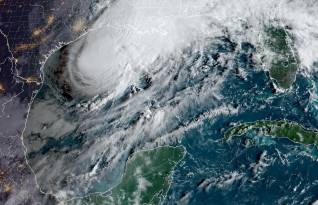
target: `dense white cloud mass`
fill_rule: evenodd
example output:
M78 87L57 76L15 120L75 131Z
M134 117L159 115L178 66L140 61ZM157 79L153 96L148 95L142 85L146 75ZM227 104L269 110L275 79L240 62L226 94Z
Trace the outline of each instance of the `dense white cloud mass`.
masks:
M260 62L260 57L268 52L263 48L264 27L272 24L289 27L293 38L295 48L303 68L309 72L313 70L313 64L318 58L318 45L317 36L318 26L317 9L318 5L315 1L259 0L133 0L118 0L95 22L88 34L65 48L66 55L62 56L60 51L47 62L46 69L48 79L32 105L24 136L29 162L35 173L43 191L55 194L61 199L68 199L84 195L90 192L106 190L118 179L122 165L132 150L172 143L180 139L181 132L195 126L205 119L212 119L217 116L236 114L239 108L234 108L225 103L221 92L224 81L230 75L233 68L235 56L241 42L246 41L256 46L257 53L253 57L255 62ZM50 80L54 78L52 74L56 69L60 69L57 82L67 83L72 100L65 102L61 100ZM221 45L226 45L225 51L219 52ZM241 70L244 79L248 74ZM213 52L219 53L217 57L213 56ZM216 69L217 65L225 70ZM54 62L62 59L63 63ZM86 97L84 100L77 96Z
M317 34L317 6L314 2L302 1L272 0L260 1L234 0L226 1L210 0L188 1L184 0L172 1L142 0L133 1L122 0L115 2L113 6L100 17L93 26L91 32L72 46L72 55L70 55L69 68L73 82L77 88L87 93L96 94L101 92L116 93L121 92L130 84L136 81L141 72L149 70L149 65L159 57L165 57L190 45L191 42L222 35L226 33L232 37L251 42L256 45L262 42L262 38L264 26L274 23L291 27L295 40L295 45L303 66L310 69L318 56Z

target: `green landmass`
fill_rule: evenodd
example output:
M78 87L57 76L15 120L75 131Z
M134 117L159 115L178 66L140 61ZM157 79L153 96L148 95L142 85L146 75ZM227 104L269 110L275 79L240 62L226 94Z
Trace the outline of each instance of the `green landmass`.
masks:
M240 136L244 134L250 130L253 130L260 134L269 135L277 137L285 137L295 142L307 145L312 144L318 146L318 132L313 130L307 129L296 123L284 120L277 121L265 120L261 120L255 122L245 123L237 125L229 129L225 133L225 139L228 140L236 136Z
M271 77L276 82L278 86L284 89L288 89L294 82L298 66L298 61L294 51L293 51L289 34L284 28L280 27L269 27L265 29L267 36L265 43L273 53L273 57L270 64L270 68L269 72Z
M139 204L152 205L158 204L165 197L170 185L169 181L172 172L177 163L181 160L184 155L184 149L181 147L172 147L161 147L151 150L135 153L132 158L128 160L125 171L120 184L113 188L109 193L101 194L92 194L82 199L73 201L71 204L78 204L102 205L106 205L110 204L121 205Z

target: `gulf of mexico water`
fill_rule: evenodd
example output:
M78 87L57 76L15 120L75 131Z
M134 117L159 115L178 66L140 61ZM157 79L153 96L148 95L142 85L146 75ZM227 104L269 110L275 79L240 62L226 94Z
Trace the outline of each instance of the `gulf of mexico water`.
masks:
M267 73L262 70L257 70L254 65L243 63L247 75L245 79L233 74L225 84L222 93L228 103L240 108L238 114L234 116L220 116L213 119L205 119L201 125L186 132L181 142L187 151L185 159L177 167L174 173L171 187L164 204L312 204L318 199L318 165L317 158L318 154L317 147L313 145L308 146L294 143L285 138L276 138L272 136L261 136L249 131L242 136L226 142L223 139L225 131L235 122L251 122L262 119L268 119L272 120L285 119L296 122L310 129L316 129L318 125L316 116L317 111L313 105L312 92L314 92L315 74L310 80L299 73L292 88L285 92L276 92L274 87Z

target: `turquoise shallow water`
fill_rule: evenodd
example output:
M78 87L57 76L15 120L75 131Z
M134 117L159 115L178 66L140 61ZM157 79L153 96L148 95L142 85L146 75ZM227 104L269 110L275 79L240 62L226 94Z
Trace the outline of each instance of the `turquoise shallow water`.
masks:
M254 62L253 56L257 50L248 42L236 43L225 37L215 38L199 53L191 48L185 49L182 56L173 57L164 62L158 62L157 71L147 77L143 76L139 84L130 86L120 95L107 101L95 110L91 108L103 98L102 94L93 99L68 98L55 84L54 63L48 64L45 83L32 105L24 140L25 144L28 149L27 157L37 176L38 182L45 191L66 193L68 198L96 192L104 192L120 182L126 160L137 150L144 148L146 144L158 145L163 136L172 136L165 144L183 145L188 153L175 169L171 183L171 187L163 204L307 204L316 200L318 189L318 168L316 147L297 144L283 138L277 139L273 136L257 136L251 132L227 142L223 140L224 133L233 123L251 122L263 119L272 120L285 119L296 122L310 129L318 128L316 101L312 97L311 92L316 92L314 84L318 79L314 73L310 79L299 73L293 86L287 92L277 92L267 72ZM164 113L165 117L160 119L160 113ZM157 125L153 119L159 119Z
M318 152L316 147L312 145L308 146L297 144L283 138L279 139L272 136L255 136L255 133L249 132L240 138L236 138L228 142L222 140L224 132L232 122L250 122L261 119L286 119L297 122L309 128L315 129L318 125L317 120L317 112L308 92L313 89L312 84L316 79L307 79L299 74L291 90L284 93L274 93L268 76L265 72L252 70L252 66L245 65L245 69L249 74L246 81L234 75L227 82L222 93L229 104L240 107L236 116L222 116L212 119L207 119L199 126L187 132L182 141L187 151L185 159L177 168L174 174L171 188L164 204L186 203L191 204L309 204L318 199L318 164L317 160ZM251 145L249 139L254 141Z

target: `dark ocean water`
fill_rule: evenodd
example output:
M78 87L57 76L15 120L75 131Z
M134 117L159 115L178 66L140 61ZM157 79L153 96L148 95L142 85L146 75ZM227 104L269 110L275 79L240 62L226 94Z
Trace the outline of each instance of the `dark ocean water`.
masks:
M225 37L213 39L201 52L195 52L191 49L185 50L181 59L173 58L169 61L158 64L158 73L153 73L153 84L145 85L145 81L140 82L142 89L135 93L131 87L119 97L110 100L97 110L90 110L91 102L79 103L75 100L67 100L53 82L50 74L56 64L48 64L45 83L33 103L29 117L27 134L24 141L28 149L27 158L37 174L39 184L46 190L61 191L73 191L68 197L78 196L86 193L103 192L118 182L128 156L146 143L152 143L164 134L183 135L166 142L171 144L180 142L188 153L176 168L173 176L172 183L164 204L308 204L318 199L318 152L316 147L296 144L284 138L277 139L272 136L257 136L251 132L227 142L223 140L224 132L236 122L251 122L263 119L285 119L296 122L310 129L318 128L316 102L313 94L315 92L316 73L309 78L299 72L292 87L287 92L278 92L268 74L253 57L256 52L254 46L248 43L236 43ZM165 110L168 117L161 121L161 128L152 133L148 129L158 126L143 117L145 105L154 112L160 109ZM95 166L97 171L93 177L85 177ZM110 153L121 154L119 160L115 161ZM63 131L65 125L70 130ZM86 110L81 105L88 105ZM62 130L56 133L57 127ZM220 113L212 114L221 109ZM55 119L62 119L62 123ZM58 60L53 57L52 61Z
M315 75L311 80L298 73L295 83L289 91L282 93L276 92L267 73L259 70L241 57L237 60L248 74L245 80L237 75L232 75L225 84L222 93L229 104L240 109L238 114L233 116L222 116L212 119L207 119L199 126L188 131L183 137L182 144L187 149L187 154L183 162L178 165L173 176L172 184L164 204L271 204L309 204L318 199L318 164L317 160L318 152L315 146L307 146L294 143L287 139L282 138L278 139L271 136L257 136L251 132L247 133L240 138L236 138L228 142L223 142L223 135L233 122L250 122L262 119L286 119L297 122L308 128L314 129L318 127L314 103L310 98L310 91L314 90ZM254 144L247 143L252 139Z

